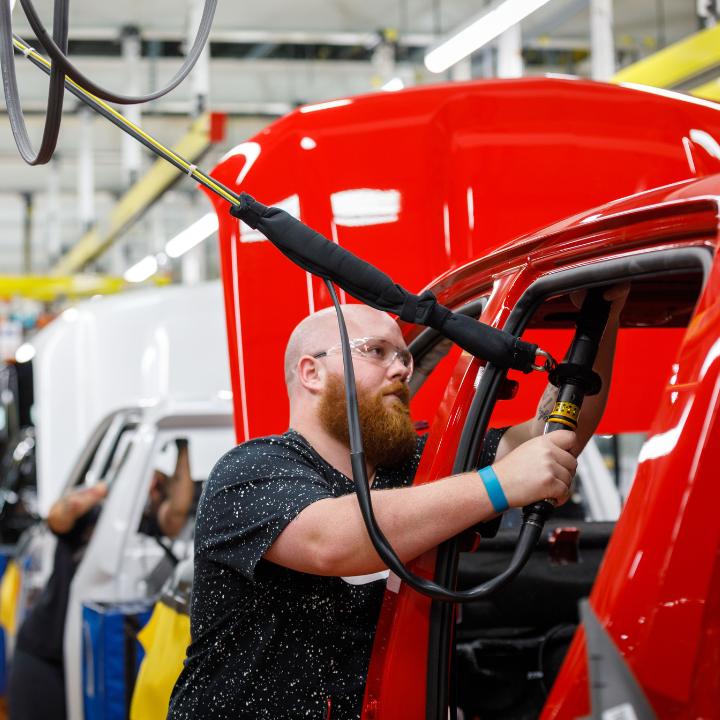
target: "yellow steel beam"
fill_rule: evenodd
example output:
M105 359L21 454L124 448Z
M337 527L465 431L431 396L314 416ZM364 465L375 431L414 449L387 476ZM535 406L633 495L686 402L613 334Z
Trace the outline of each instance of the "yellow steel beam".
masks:
M720 24L703 30L619 71L613 78L615 83L630 82L664 88L671 88L686 82L720 64ZM697 94L694 89L691 94Z
M129 284L122 277L87 275L67 276L20 276L0 275L0 298L24 297L44 302L50 302L60 297L77 298L116 293L127 288ZM153 277L153 283L160 285L169 283L169 279L162 276Z
M79 271L89 262L107 250L113 242L137 220L180 176L180 172L163 159L157 159L145 175L126 192L113 209L107 223L90 229L65 255L61 257L52 269L52 274L65 275ZM205 113L194 121L188 132L173 149L175 153L193 162L200 159L211 145L211 113Z
M694 96L705 99L714 101L720 103L720 78L716 78L716 79L689 90L689 93Z

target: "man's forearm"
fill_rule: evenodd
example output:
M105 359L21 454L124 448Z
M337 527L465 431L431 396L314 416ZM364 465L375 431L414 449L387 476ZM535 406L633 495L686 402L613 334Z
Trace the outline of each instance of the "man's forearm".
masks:
M158 523L163 534L169 537L175 537L182 529L187 519L194 497L194 485L190 472L189 459L187 447L179 452L174 475L170 479L168 485L168 497L162 504L158 512Z
M373 507L378 525L403 562L411 560L467 528L494 515L494 511L481 481L476 472L469 472L431 483L409 488L372 491ZM293 542L295 538L285 538L281 535L266 555L267 560L276 561L279 555L283 556L282 564L301 571L327 575L362 575L383 570L385 566L373 547L362 519L356 495L352 494L337 498L321 500L308 507L294 522L313 529L305 537L313 546L311 551L298 556L298 565L294 567L283 545L284 540ZM307 567L305 557L315 557L315 567ZM295 525L295 537L304 529Z

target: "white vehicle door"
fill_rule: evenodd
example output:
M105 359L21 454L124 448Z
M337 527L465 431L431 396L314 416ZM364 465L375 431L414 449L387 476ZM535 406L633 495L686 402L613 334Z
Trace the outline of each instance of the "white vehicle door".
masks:
M216 461L235 444L231 414L210 414L190 416L166 416L155 422L145 421L129 436L124 447L119 445L112 464L104 478L111 486L93 535L72 583L65 626L65 662L68 717L81 718L83 711L83 688L82 684L83 640L82 614L84 605L90 602L97 603L153 602L159 594L163 581L171 575L175 562L171 557L179 559L191 555L194 506L183 531L174 540L148 532L146 522L151 504L150 499L156 471L172 476L177 455L174 440L181 438L188 440L191 477L198 484L196 496Z

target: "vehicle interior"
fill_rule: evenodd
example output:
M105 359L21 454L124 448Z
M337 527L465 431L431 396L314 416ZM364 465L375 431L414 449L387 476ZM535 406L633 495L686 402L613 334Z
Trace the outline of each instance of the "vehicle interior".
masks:
M448 702L457 718L518 720L538 717L577 627L579 600L589 596L617 517L597 517L589 501L597 488L598 477L608 479L617 498L618 512L630 489L638 457L661 395L675 371L673 361L700 295L704 278L704 265L626 277L632 286L621 316L611 390L605 412L592 444L595 461L579 467L571 500L555 511L526 567L509 585L488 599L456 607L454 648ZM573 336L577 308L573 300L578 286L549 294L526 313L522 337L550 351L555 358L562 358ZM516 542L521 512L508 511L494 537L483 537L476 553L461 552L458 557L457 586L462 589L476 586L499 574L509 564ZM527 396L539 399L546 381L539 372L527 377L510 371L489 407L489 427L503 427L513 422L512 404ZM507 383L519 383L512 393L502 392Z

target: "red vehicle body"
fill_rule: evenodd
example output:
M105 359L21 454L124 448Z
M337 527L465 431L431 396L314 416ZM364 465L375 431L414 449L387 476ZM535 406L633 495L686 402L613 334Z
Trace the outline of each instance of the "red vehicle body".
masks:
M292 197L289 206L308 224L380 267L412 291L428 285L453 310L473 304L483 321L516 332L561 356L571 333L567 320L568 294L577 288L631 280L633 288L620 335L611 397L599 433L649 432L633 488L612 537L592 590L591 605L661 718L715 717L720 688L720 565L720 527L710 514L719 494L714 479L720 455L717 396L720 386L720 269L713 259L717 245L720 180L720 112L710 104L574 80L540 79L470 83L358 98L311 112L297 111L228 154L212 174L231 188L252 193L268 205ZM282 371L282 349L292 327L310 311L330 304L323 287L230 217L223 203L217 202L238 440L284 429L288 421ZM448 718L454 608L430 601L399 582L389 582L368 676L363 718ZM413 399L413 416L429 421L431 435L415 482L429 482L472 465L474 449L488 424L498 427L531 416L545 378L519 376L520 391L513 401L496 400L502 373L475 360L455 349L439 361ZM579 628L542 713L546 718L574 718L590 712L583 630ZM449 543L412 563L416 573L453 583L458 544ZM421 328L406 327L407 341L416 349L428 344ZM373 200L355 215L337 199ZM374 194L341 195L356 190L379 191Z

